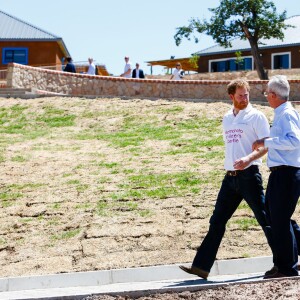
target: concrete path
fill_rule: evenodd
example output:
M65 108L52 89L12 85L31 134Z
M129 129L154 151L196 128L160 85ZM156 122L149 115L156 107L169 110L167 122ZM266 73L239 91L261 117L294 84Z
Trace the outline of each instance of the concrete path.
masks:
M263 273L272 267L272 257L257 257L253 258L228 260L220 260L215 262L207 281L186 273L179 269L178 265L171 265L111 270L86 272L68 273L42 276L20 277L0 278L0 300L34 300L32 299L70 300L81 299L90 295L103 294L143 295L159 291L164 292L172 291L197 290L217 285L226 285L246 281L258 281L262 280Z

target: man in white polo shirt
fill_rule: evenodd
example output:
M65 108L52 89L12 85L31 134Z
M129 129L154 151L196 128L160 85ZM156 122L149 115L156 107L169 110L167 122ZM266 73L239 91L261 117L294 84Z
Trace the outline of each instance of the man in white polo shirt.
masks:
M247 81L238 79L229 83L227 90L229 96L233 103L233 107L225 115L223 119L223 137L225 145L225 162L224 164L226 172L216 202L214 211L210 219L210 226L208 232L197 251L191 267L179 266L183 271L207 279L211 268L216 258L217 252L225 232L227 222L236 210L243 199L245 200L253 211L258 222L264 231L264 232L271 247L271 229L267 223L264 205L264 195L263 191L262 178L258 167L262 162L261 157L268 151L263 147L259 147L252 151L252 145L255 140L264 138L269 136L269 124L264 114L252 107L249 101L249 94L250 88Z
M129 60L129 57L127 56L125 56L125 62L124 73L123 73L119 76L127 78L131 78L131 74L132 70L131 64Z

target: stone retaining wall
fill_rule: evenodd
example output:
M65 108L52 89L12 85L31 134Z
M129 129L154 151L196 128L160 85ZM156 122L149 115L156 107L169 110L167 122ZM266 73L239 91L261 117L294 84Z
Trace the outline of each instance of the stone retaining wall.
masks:
M227 80L186 80L176 81L157 79L130 79L108 76L94 76L82 74L76 74L59 71L47 70L13 63L8 66L7 86L13 88L30 88L34 90L76 96L96 96L103 97L107 96L124 97L153 98L176 99L180 99L203 100L207 99L212 100L228 100L228 96L226 92L226 85L230 82ZM265 89L267 81L255 80L248 80L251 87L251 101L261 101L266 102L263 92ZM291 88L291 100L300 101L300 93L298 92L300 87L300 80L290 80Z

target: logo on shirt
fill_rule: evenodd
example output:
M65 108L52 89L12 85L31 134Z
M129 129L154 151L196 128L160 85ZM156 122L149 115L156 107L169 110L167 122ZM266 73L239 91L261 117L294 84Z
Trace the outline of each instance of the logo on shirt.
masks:
M227 143L238 143L242 137L243 131L242 129L232 129L234 130L229 130L225 131L225 134Z

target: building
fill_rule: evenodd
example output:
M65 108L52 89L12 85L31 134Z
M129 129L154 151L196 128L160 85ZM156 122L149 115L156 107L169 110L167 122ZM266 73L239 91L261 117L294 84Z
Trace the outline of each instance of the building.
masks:
M0 10L0 79L5 79L7 66L11 62L37 67L43 67L56 70L62 70L62 62L64 57L71 56L62 38L37 27ZM99 75L109 75L104 64L95 64ZM78 68L77 72L81 73L87 70L87 63L78 64Z
M250 45L248 40L232 39L232 48L227 48L217 45L201 50L199 52L192 54L199 56L198 65L198 73L215 72L219 72L249 70L254 70L254 60L251 53ZM259 46L265 70L266 69L281 69L300 68L300 16L294 16L286 19L285 23L293 26L284 30L284 37L283 41L277 39L261 40ZM162 61L148 61L148 65L160 65L168 67L175 62L171 60L166 60ZM182 59L178 59L177 61L181 62L181 60L185 61L188 59L184 58ZM237 60L237 52L240 53L238 61ZM186 66L185 70L189 70L189 66Z
M70 56L70 54L62 38L57 36L17 18L2 11L0 11L0 54L1 58L0 63L0 69L6 69L8 63L13 62L33 66L52 66L54 69L61 70L61 62L63 57Z

